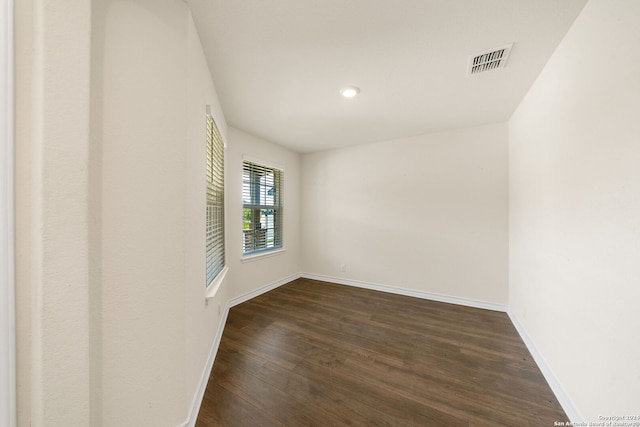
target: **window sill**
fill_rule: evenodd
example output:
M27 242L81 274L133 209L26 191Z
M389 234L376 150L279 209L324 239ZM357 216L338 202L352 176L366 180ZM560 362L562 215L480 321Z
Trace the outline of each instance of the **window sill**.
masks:
M268 251L253 254L245 255L241 258L241 262L243 263L255 261L262 259L283 254L287 250L284 248L281 248Z
M207 286L206 290L205 299L211 299L215 297L229 269L226 265L222 270L211 283Z

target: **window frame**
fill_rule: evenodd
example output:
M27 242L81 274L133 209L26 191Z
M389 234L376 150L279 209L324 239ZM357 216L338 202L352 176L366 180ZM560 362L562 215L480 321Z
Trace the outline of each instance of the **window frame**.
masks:
M282 166L247 156L243 156L242 169L242 210L243 214L242 241L242 262L260 258L275 255L285 251L284 240L284 180L285 170ZM248 180L246 174L248 168L251 174L260 171L273 173L273 188L275 188L273 203L268 203L265 191L269 185L265 183L260 184L258 176L250 176ZM257 247L255 230L265 230L265 234L272 230L274 243L269 246L264 236L265 247ZM256 223L262 225L261 216L263 210L272 211L273 219L273 226L269 227L268 219L265 228L255 228ZM247 209L252 210L249 228L245 228L246 219L245 214ZM254 235L248 239L253 239L253 247L247 250L248 235L253 229ZM245 203L247 196L251 199L249 203ZM250 189L246 188L249 181ZM263 200L259 200L262 194Z
M14 102L15 98L14 79L14 0L2 2L0 9L0 167L0 307L0 377L6 381L0 381L0 425L15 427L17 421L16 366L16 331L15 226L15 134L14 125L15 111Z
M225 158L224 153L226 145L208 105L207 107L206 120L206 158L205 173L206 177L205 228L205 287L208 292L208 297L213 296L219 287L228 270L226 259L225 206Z

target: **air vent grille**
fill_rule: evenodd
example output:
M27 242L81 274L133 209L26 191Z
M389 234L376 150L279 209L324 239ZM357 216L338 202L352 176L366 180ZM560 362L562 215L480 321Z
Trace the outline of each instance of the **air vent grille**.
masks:
M509 44L501 47L480 53L471 57L469 62L468 73L469 75L473 75L488 71L505 67L508 58L513 44Z

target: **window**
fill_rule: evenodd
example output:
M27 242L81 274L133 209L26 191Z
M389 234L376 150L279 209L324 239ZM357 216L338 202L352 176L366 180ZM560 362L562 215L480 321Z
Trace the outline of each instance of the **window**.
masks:
M206 285L208 286L225 267L224 207L224 144L217 127L211 115L206 114L207 156L206 173L207 179L206 202Z
M261 165L247 161L243 161L243 188L242 192L243 206L243 254L247 254L276 249L282 247L282 213L283 197L282 193L283 183L283 171L276 168Z

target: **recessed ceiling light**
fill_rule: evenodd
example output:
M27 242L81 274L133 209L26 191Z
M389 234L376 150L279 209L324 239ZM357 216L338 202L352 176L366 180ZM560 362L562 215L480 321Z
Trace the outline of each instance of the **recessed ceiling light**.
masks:
M360 90L358 87L352 86L348 86L343 88L340 90L341 95L346 98L350 98L354 97L359 94Z

